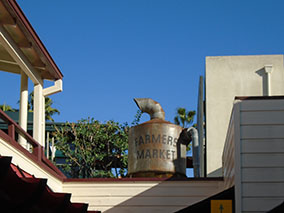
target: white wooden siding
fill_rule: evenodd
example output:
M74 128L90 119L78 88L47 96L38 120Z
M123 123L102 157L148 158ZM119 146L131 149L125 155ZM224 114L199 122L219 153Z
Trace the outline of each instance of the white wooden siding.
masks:
M240 211L244 213L260 212L266 212L283 202L284 198L284 100L262 99L264 100L245 100L240 103L239 111L234 113L239 116L240 124L240 139L235 141L240 151L237 154L240 160L236 164L236 168L240 168L236 172L240 173L239 177L239 181L236 181L236 188L241 188L236 191L236 198L240 197L236 205L239 205Z
M104 181L82 182L65 182L63 185L63 192L73 193L71 198L72 202L85 202L89 203L89 210L99 210L103 212L144 212L174 212L206 198L223 190L223 181L215 181L212 180L208 181L132 181Z
M12 158L12 163L18 166L25 171L33 175L37 178L46 178L47 180L47 184L53 191L57 192L61 192L62 190L62 181L58 179L42 168L37 164L35 163L18 150L13 147L10 143L5 141L4 139L0 138L0 155L5 156L11 156Z

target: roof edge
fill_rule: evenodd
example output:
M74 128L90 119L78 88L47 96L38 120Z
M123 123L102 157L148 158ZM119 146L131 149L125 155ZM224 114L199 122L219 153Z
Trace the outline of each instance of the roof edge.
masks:
M194 182L201 181L199 182L208 181L224 181L224 178L222 177L216 177L196 178L162 178L148 177L150 178L144 177L135 177L133 178L67 178L62 181L65 183L69 182L74 183L82 183L101 182L142 182L149 181L147 182L174 181L179 181L177 182L183 181L190 182Z
M14 13L21 22L26 29L28 33L29 33L31 37L35 42L35 43L38 47L38 48L50 64L52 68L57 76L54 76L56 80L58 79L62 79L63 77L63 75L54 61L47 50L29 21L23 12L16 0L7 0L7 2L12 9Z
M284 97L284 96L237 96L236 95L235 100L242 100L240 101L247 100L278 100L282 99L283 101Z

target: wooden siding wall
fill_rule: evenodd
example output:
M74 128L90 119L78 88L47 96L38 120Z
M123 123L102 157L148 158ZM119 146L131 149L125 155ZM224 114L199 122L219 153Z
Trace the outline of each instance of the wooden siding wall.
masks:
M234 129L235 125L234 118L234 109L233 111L228 129L222 157L222 165L224 181L224 185L225 189L227 189L231 187L235 184L234 179L235 181L235 151L234 153L235 147L235 140Z
M85 202L89 203L89 210L98 210L109 213L125 212L142 213L152 212L171 213L181 209L206 198L223 190L223 181L219 180L196 181L138 181L116 181L100 181L78 182L65 182L63 185L63 192L73 193L71 198L72 202Z
M12 158L12 163L19 166L22 169L33 175L37 178L46 178L48 186L55 192L61 192L62 190L62 181L53 176L38 165L36 164L22 153L13 147L10 143L5 141L4 139L0 138L0 155L5 156L11 156Z
M236 169L238 169L240 173L236 182L236 188L241 187L239 190L240 196L235 199L240 199L240 208L243 213L254 212L266 212L283 202L284 198L284 100L245 100L240 103L238 117L240 123L239 128L240 142L236 150L240 151L238 156L235 158L240 160L240 165L236 165Z

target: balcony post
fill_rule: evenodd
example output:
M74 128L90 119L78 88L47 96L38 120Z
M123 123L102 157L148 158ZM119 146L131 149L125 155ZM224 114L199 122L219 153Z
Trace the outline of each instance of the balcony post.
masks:
M27 131L27 126L28 108L28 77L22 70L21 75L21 81L20 96L20 100L19 119L19 124L23 130ZM20 145L24 147L25 148L27 148L27 142L25 138L20 135L19 136L18 141Z
M36 141L42 146L44 147L44 142L43 138L44 138L43 132L44 120L43 120L45 112L44 111L44 103L43 88L43 84L35 84L34 87L34 108L33 127L33 136Z

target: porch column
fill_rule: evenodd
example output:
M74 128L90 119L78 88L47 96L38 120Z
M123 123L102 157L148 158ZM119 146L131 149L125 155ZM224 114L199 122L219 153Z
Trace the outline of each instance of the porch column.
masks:
M42 104L43 102L42 107L42 113L43 111L42 116L42 136L41 140L42 142L42 146L45 147L45 140L46 142L45 133L45 97L43 94L42 99Z
M21 81L20 96L20 100L19 119L19 124L26 132L27 130L27 126L28 108L28 77L22 70L21 75ZM27 148L27 144L26 139L19 135L18 141L20 145L24 147L25 148Z
M62 79L56 79L58 80L54 81L54 85L43 89L43 121L43 135L42 140L44 145L46 140L45 135L45 127L46 123L45 114L45 97L47 97L53 94L55 94L62 91L63 89ZM49 150L49 143L47 143L46 151L47 150ZM46 156L49 157L48 155ZM48 153L48 151L46 152ZM54 138L53 139L54 141Z
M43 133L43 120L45 112L44 111L44 106L43 88L43 83L38 83L40 84L35 84L34 89L34 106L33 125L33 136L36 141L39 142L40 145L44 146Z

